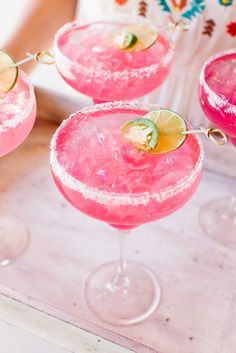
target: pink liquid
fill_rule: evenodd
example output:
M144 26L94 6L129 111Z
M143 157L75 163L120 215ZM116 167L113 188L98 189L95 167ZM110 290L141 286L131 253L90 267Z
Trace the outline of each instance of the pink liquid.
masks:
M206 115L210 121L232 137L232 142L235 143L236 139L236 53L229 52L229 53L221 55L209 62L202 73L199 92L200 94L200 103Z
M20 72L16 86L8 93L0 96L0 158L13 150L22 143L32 129L35 120L36 112L36 104L35 97L33 92L32 87L26 75L22 72Z
M182 147L173 152L160 155L153 155L149 153L137 151L130 143L126 141L120 133L120 127L127 121L143 116L148 111L129 108L111 109L90 113L77 113L59 130L54 151L52 149L52 168L55 181L59 189L67 200L81 211L97 219L107 222L117 228L126 229L131 229L143 223L157 220L172 213L185 204L191 197L199 183L202 169L201 148L199 141L194 135L189 135ZM82 182L75 187L70 184L72 176L75 182ZM66 173L66 177L62 176L59 171L62 167ZM117 201L117 196L125 199ZM57 155L57 162L54 161Z
M117 48L112 38L113 33L119 29L127 27L127 24L122 24L101 22L97 22L84 26L73 25L61 32L57 38L55 51L57 67L61 75L67 83L80 92L101 101L108 101L129 99L133 99L144 95L158 87L166 78L171 68L173 53L171 41L165 35L160 33L158 39L154 45L143 51L136 52L122 50Z

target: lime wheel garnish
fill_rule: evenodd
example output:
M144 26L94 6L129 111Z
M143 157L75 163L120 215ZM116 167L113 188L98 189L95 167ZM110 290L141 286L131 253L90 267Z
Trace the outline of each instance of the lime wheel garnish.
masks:
M3 50L0 50L0 94L3 94L8 92L13 89L17 81L18 75L18 67L14 66L16 62L13 57Z
M182 146L187 137L186 133L187 131L187 125L184 119L176 113L170 110L164 110L160 109L147 114L142 118L130 121L125 124L121 127L121 132L126 139L134 145L137 149L155 154L160 154L170 152L175 150Z
M145 115L145 118L149 119L155 123L157 127L159 135L158 142L155 148L153 148L150 152L154 154L167 153L175 150L182 146L187 137L187 136L183 133L187 131L187 125L184 119L178 114L170 110L156 110Z
M114 41L118 46L120 49L136 51L142 51L146 49L151 47L156 41L158 37L158 33L156 28L153 26L145 24L146 25L131 25L124 28L114 34Z

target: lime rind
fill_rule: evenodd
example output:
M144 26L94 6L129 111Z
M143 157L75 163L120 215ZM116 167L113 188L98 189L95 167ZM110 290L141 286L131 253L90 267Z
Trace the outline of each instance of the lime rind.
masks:
M8 53L4 50L1 49L0 52L0 94L5 94L7 93L13 89L17 81L19 72L18 67L14 66L16 63L15 59Z
M116 42L120 49L128 49L133 47L136 43L138 39L134 34L126 30L118 34L117 35L115 38Z
M188 136L183 132L187 131L187 125L185 120L180 115L175 112L171 110L165 109L161 109L149 113L145 115L145 118L152 120L157 126L159 133L159 138L157 146L150 151L153 154L158 154L167 153L175 150L181 147Z

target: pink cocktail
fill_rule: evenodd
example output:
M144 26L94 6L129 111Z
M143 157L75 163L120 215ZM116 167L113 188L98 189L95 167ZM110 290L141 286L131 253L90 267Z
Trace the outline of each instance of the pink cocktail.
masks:
M236 140L236 50L230 50L218 54L207 61L204 66L201 73L200 79L199 94L201 106L207 117L212 123L220 128L231 137L231 141L235 144Z
M210 121L221 129L230 136L231 141L236 147L236 49L221 52L211 58L205 63L201 72L199 90L200 102L203 110ZM203 206L200 213L200 224L205 232L218 242L226 246L236 247L236 194L229 198L214 200Z
M28 135L33 127L36 115L36 102L34 93L33 88L27 76L21 71L20 71L17 83L15 87L8 93L0 95L0 158L13 150L21 144Z
M33 88L27 76L20 70L16 85L10 92L0 95L0 158L13 150L23 142L30 132L34 123L36 115L36 102ZM0 265L6 265L15 259L19 255L22 253L28 243L28 233L22 221L10 215L6 215L0 214Z
M71 23L66 25L59 30L55 38L55 57L57 67L61 75L67 83L78 91L91 97L97 100L109 101L118 100L133 99L144 95L157 88L166 79L171 67L173 56L173 44L167 35L163 33L159 33L156 42L145 50L137 51L119 49L115 44L113 38L114 33L121 31L131 24L126 17L126 20L113 22L103 21L82 25L75 23ZM144 23L139 19L134 23L139 24Z
M196 135L189 135L183 145L176 150L165 154L154 155L146 152L140 152L122 136L120 129L123 124L130 120L142 117L148 112L157 108L136 102L117 102L98 105L86 108L76 113L64 122L53 137L51 147L51 163L54 179L59 189L67 200L79 210L90 216L108 223L119 230L121 243L124 233L144 223L157 220L174 212L181 207L191 198L199 183L202 172L203 156L201 144ZM141 321L148 317L156 308L160 299L160 288L153 274L140 264L126 263L121 250L121 259L120 264L114 263L107 264L96 270L91 276L86 287L86 298L93 311L102 319L113 324L129 324Z

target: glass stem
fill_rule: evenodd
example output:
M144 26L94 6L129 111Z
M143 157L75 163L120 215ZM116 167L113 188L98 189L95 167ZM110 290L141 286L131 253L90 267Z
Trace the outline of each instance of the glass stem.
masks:
M125 245L126 235L130 232L128 231L119 230L118 232L119 240L119 260L117 269L117 273L113 283L115 289L123 289L129 286L130 282L130 281L127 275L127 262L125 254Z
M119 240L119 261L118 272L120 276L124 276L126 275L127 263L125 253L125 244L126 236L128 232L127 231L123 231L119 230L118 232Z

